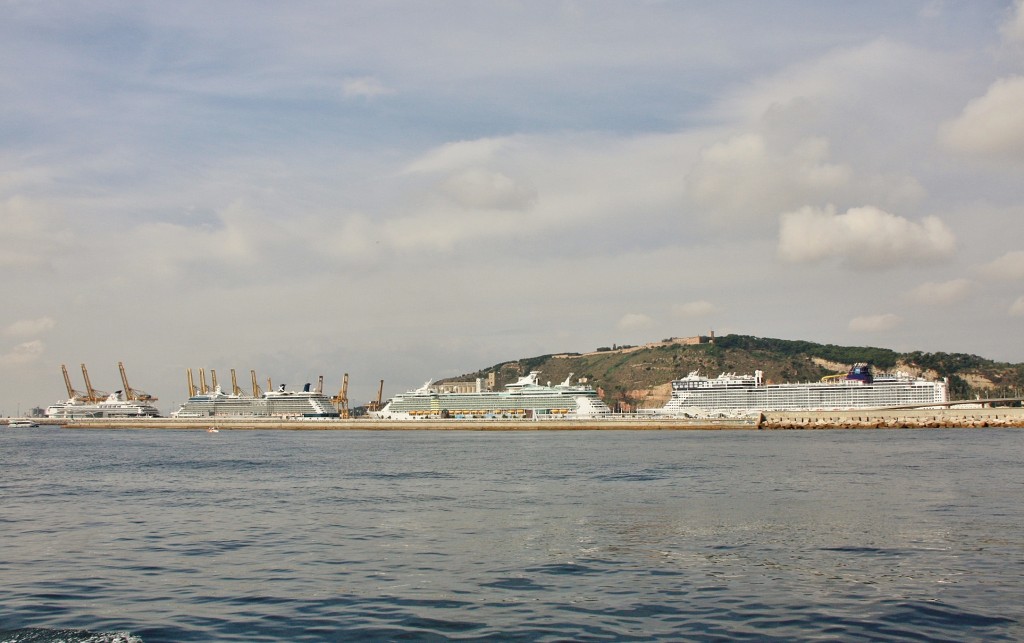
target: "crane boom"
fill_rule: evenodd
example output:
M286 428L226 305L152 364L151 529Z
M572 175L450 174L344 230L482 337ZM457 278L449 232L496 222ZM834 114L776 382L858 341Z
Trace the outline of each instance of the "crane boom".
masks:
M68 368L64 365L60 365L60 371L65 377L65 384L68 388L68 399L83 399L86 394L76 390L71 384L71 376L68 375Z
M241 396L242 392L240 388L237 383L236 371L233 367L231 370L232 394L236 396Z
M207 394L209 391L206 381L205 371L203 367L199 369L200 385L199 390L200 394Z
M211 369L211 386L212 390L216 391L218 387L217 377L216 374L215 369Z
M383 378L380 382L377 396L375 400L371 401L368 405L367 410L372 412L379 411L382 407L382 398L384 381Z
M129 401L147 401L152 402L158 399L142 390L132 388L129 383L126 375L126 371L122 362L118 362L118 365L122 381L125 399Z
M254 398L261 398L263 395L263 393L259 386L257 382L257 378L255 370L251 370L252 388Z
M197 392L193 377L192 369L188 367L187 372L188 392L190 398L196 396Z
M104 401L109 395L108 393L94 389L91 384L86 365L82 362L81 367L86 386L87 396L88 401L91 402L96 403Z

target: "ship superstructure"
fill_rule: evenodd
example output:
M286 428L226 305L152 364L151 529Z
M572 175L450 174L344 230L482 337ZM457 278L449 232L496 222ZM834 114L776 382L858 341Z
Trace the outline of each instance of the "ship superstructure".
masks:
M305 384L303 391L289 391L283 383L277 390L269 391L258 396L251 396L239 393L228 394L223 392L219 386L205 393L196 392L171 416L178 418L337 418L339 414L331 399L320 391L310 390L310 384Z
M433 386L430 380L420 388L392 397L374 416L381 419L404 420L439 418L461 419L586 417L591 418L609 414L610 410L589 385L570 384L572 373L560 384L539 384L540 371L533 371L505 387L504 391L485 390L480 379L475 382L475 391L451 391L442 386Z
M712 379L693 371L685 377L673 381L671 400L656 414L674 416L742 415L768 411L838 410L941 404L948 401L948 390L946 381L932 381L902 373L874 375L869 364L855 364L846 375L829 376L818 382L765 384L762 371L755 371L754 375L722 374Z

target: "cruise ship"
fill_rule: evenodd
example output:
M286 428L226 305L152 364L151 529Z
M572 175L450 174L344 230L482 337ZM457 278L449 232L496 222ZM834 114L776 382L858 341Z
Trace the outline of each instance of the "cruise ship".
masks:
M339 414L331 399L320 392L310 390L311 385L307 383L302 391L288 391L283 383L277 390L267 392L257 397L224 393L219 386L206 393L199 392L189 398L171 417L178 418L337 418Z
M506 387L504 391L484 390L481 379L476 380L474 391L451 391L428 382L418 389L397 395L372 415L378 419L401 420L428 419L493 419L498 418L521 419L588 418L610 414L610 410L591 386L571 383L572 373L559 385L543 385L538 382L540 371L532 371Z
M681 379L672 381L671 400L655 414L679 417L705 417L715 415L750 415L766 411L843 410L938 404L948 403L947 382L916 378L904 373L875 375L868 364L860 363L853 366L848 373L824 377L820 382L769 384L764 383L762 371L755 371L754 375L722 374L713 379L700 375L696 370Z
M91 402L86 399L75 396L50 406L45 411L46 417L53 419L123 418L159 417L159 411L153 406L144 400L124 400L121 391L116 391L100 402Z

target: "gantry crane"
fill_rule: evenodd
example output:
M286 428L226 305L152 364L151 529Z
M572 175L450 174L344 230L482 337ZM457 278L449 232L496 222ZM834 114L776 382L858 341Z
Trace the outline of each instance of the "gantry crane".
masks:
M215 392L218 388L218 383L216 373L214 369L211 369L211 390Z
M144 391L132 388L129 384L123 362L118 362L118 365L122 381L125 399L129 401L144 401L149 402L156 401L158 398L152 396Z
M197 394L197 390L194 382L192 370L191 368L187 368L187 377L189 397L195 397Z
M376 400L369 402L367 406L367 412L373 412L380 411L382 407L382 398L384 381L383 378L380 382L377 396Z
M332 398L331 401L337 406L339 413L339 418L346 419L350 418L348 395L349 374L345 373L343 377L343 383L338 395Z
M95 403L101 402L107 399L110 394L103 391L97 390L92 387L86 366L83 362L81 367L86 386L86 399L88 402Z
M86 398L86 394L73 389L66 366L62 364L61 367L67 390L69 400L74 399L82 400Z
M243 394L241 390L237 383L236 371L232 368L231 370L232 394L239 397Z
M210 390L207 385L205 373L205 369L200 367L199 372L200 383L199 386L199 393L204 395L210 392Z
M260 398L263 396L263 392L260 388L257 382L257 378L255 370L251 370L252 387L253 397L256 398Z

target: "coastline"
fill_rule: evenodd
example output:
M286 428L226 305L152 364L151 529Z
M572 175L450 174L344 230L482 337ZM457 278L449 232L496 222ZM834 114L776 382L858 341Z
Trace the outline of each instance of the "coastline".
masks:
M1024 407L992 407L988 408L910 409L831 411L766 412L759 417L708 419L657 418L650 416L622 416L604 419L515 420L455 420L427 419L407 421L366 419L229 419L217 418L189 419L153 418L112 419L80 419L60 423L61 427L69 429L95 429L204 430L214 427L219 430L332 430L397 431L420 430L447 431L551 431L636 430L763 430L929 428L1024 428Z

